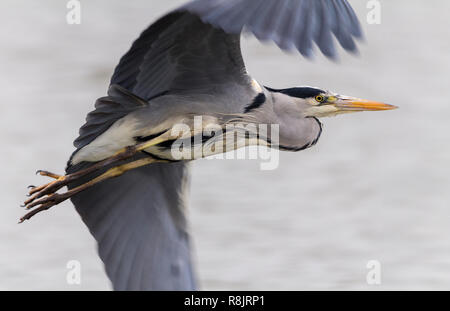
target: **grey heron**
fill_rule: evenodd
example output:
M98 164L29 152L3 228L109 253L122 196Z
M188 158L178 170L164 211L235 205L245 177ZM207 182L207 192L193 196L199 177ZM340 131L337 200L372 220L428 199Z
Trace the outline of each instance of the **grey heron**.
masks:
M193 125L195 115L203 117L202 129L213 122L223 128L230 124L279 124L279 137L276 147L288 151L301 151L316 144L322 132L322 126L318 118L352 112L396 109L395 106L338 94L313 87L296 87L284 89L275 89L261 85L247 73L240 49L240 37L243 30L252 33L260 40L272 40L283 50L297 50L306 57L312 56L314 43L326 57L333 58L336 54L333 35L345 50L355 52L357 48L355 40L362 37L360 25L354 12L347 0L195 0L165 15L146 29L122 58L113 74L107 96L97 99L94 111L90 112L74 144L77 149L69 159L65 176L45 171L37 172L54 180L40 187L32 187L25 205L31 211L21 219L22 222L70 198L81 217L98 243L98 251L115 290L187 290L196 289L195 275L191 259L189 233L185 214L188 171L187 162L197 159L181 160L173 157L172 147L180 137L173 134L174 127L180 124ZM249 145L262 143L274 148L273 137L269 134L251 140L246 135L240 137ZM200 146L217 137L204 137L201 132L193 130L183 139L188 141L200 135ZM237 148L236 143L226 144L222 152ZM64 193L56 193L65 186L70 189Z

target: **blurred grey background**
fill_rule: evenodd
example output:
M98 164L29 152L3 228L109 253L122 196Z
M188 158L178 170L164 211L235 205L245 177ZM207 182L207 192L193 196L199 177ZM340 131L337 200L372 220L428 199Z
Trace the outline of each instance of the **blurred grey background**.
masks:
M367 42L361 45L359 58L341 53L340 62L334 63L319 55L312 63L295 54L284 54L271 44L262 44L250 36L242 42L248 71L262 83L275 87L314 85L341 93L381 101L400 106L397 111L348 115L322 120L326 127L317 147L299 153L281 153L280 168L274 171L260 171L257 161L199 161L193 164L190 216L201 288L211 290L275 290L414 289L437 290L450 289L450 145L449 100L450 45L449 34L450 20L441 16L450 9L449 1L383 0L381 25L367 25L366 0L352 0L365 30ZM66 0L1 0L0 5L0 29L1 139L0 290L107 290L110 286L96 253L94 241L69 202L63 204L23 225L17 225L27 185L44 183L45 179L33 175L38 168L62 173L72 149L72 142L97 98L105 94L113 67L141 31L158 17L181 4L183 0L82 1L82 25L66 24ZM66 281L67 262L74 259L82 264L82 285L68 285ZM376 287L366 284L367 262L374 259L381 263L382 283Z

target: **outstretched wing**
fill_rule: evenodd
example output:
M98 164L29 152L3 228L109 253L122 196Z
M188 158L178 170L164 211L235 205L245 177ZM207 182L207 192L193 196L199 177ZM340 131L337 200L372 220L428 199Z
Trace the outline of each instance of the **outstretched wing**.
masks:
M196 282L191 257L191 250L185 214L184 198L187 190L188 176L186 165L181 163L156 164L131 171L118 178L108 180L72 198L72 201L81 217L98 243L99 256L104 263L106 272L115 290L196 290ZM88 167L86 163L69 168L68 173ZM96 176L91 175L70 186L74 187Z
M135 42L127 54L123 56L113 75L111 83L120 85L132 91L137 95L147 99L166 91L204 91L228 94L228 86L237 84L249 87L249 79L242 58L240 46L240 35L243 30L253 33L259 40L272 40L282 49L287 50L296 49L306 56L312 55L314 42L327 57L335 57L336 53L333 35L346 50L353 52L357 49L354 39L362 36L360 25L354 12L346 0L197 0L186 5L162 18L145 30Z
M197 15L184 11L176 11L164 17L151 26L135 42L130 50L120 61L111 80L111 84L117 84L129 89L135 94L149 101L156 96L169 93L186 94L212 94L216 96L225 96L231 88L238 90L238 95L243 96L244 100L254 92L251 87L251 79L247 74L240 50L240 34L229 34L222 30L203 23ZM165 31L154 33L160 30L159 25L166 25Z
M246 71L240 48L240 35L242 31L252 32L259 40L272 40L283 50L296 49L306 56L312 55L314 43L327 57L334 57L336 53L333 41L333 34L347 51L356 51L355 39L362 36L357 18L346 0L196 0L168 14L146 29L122 58L110 82L127 90L130 94L123 93L135 104L113 104L107 110L108 100L102 101L88 119L77 140L77 147L81 148L103 133L110 125L124 117L131 110L138 109L141 98L146 102L169 93L178 94L203 94L212 98L210 109L217 109L217 103L228 103L227 112L242 112L258 92ZM77 195L72 201L98 243L100 255L115 289L195 289L184 206L185 196L186 167L184 163L154 165L129 172L119 178L101 183L88 190ZM90 164L84 163L68 168L68 172L74 172ZM167 109L177 110L176 102L168 105Z
M282 50L296 49L305 56L311 56L314 42L326 56L331 57L337 56L332 38L333 34L345 49L352 52L356 51L356 45L353 38L362 38L362 33L359 22L352 8L346 0L254 0L250 1L236 0L197 0L184 6L183 8L200 16L202 20L224 30L228 33L240 33L243 29L254 34L260 40L273 40Z

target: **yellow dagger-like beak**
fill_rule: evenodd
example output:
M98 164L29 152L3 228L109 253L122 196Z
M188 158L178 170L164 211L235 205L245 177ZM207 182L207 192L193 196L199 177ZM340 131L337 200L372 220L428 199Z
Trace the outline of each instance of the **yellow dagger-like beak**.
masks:
M334 104L338 111L339 112L347 112L370 111L380 111L397 109L398 107L391 105L379 102L366 100L357 98L352 98L339 98Z
M345 96L337 95L327 97L325 101L318 105L313 105L305 110L305 116L314 117L329 117L334 116L342 114L365 111L380 111L397 109L398 107L380 102L365 100L357 98Z

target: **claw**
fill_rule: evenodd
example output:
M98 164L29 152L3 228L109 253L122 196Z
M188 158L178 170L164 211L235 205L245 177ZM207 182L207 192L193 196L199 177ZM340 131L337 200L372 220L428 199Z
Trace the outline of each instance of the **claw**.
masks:
M29 196L33 195L34 194L43 190L51 184L52 183L47 183L47 184L37 187L34 188L29 191Z
M49 185L51 183L47 183L47 184L37 187L33 188L29 190L29 193L32 194L35 192L37 192L43 189Z
M25 215L21 218L20 219L18 223L19 224L23 223L25 220L29 220L30 219L37 214L46 210L50 209L55 204L49 203L45 204L44 203L41 207L37 208L30 212Z
M37 188L32 189L29 193L30 194L30 198L24 202L26 203L24 204L28 205L34 201L46 195L51 195L55 193L62 188L68 184L69 179L58 179L60 180L55 180L47 184Z
M49 177L54 179L58 179L62 177L62 176L47 171L41 170L39 170L35 173L38 175Z
M32 189L37 187L33 185L30 185L26 188L31 189Z

